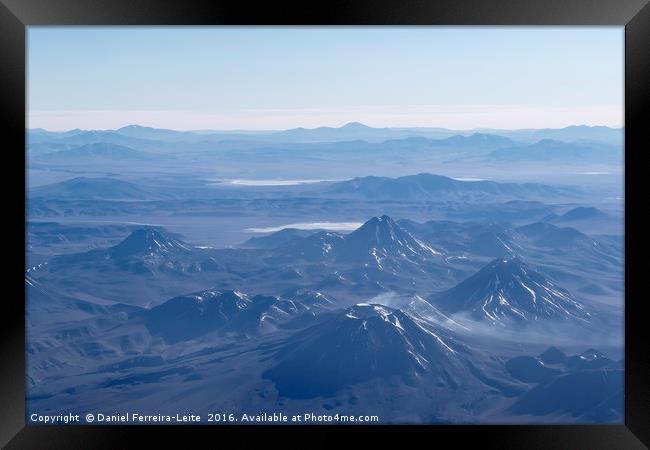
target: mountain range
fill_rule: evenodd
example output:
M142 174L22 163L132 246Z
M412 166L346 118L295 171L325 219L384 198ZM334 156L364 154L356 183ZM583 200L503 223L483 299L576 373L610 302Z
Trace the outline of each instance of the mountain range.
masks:
M278 411L288 415L377 415L381 424L493 423L622 423L624 256L621 129L582 126L541 130L450 130L438 128L375 128L355 122L343 126L279 130L181 131L131 125L113 130L27 131L26 259L24 268L27 330L26 411L51 416L62 412L120 414L128 410L174 415L180 411L202 415L226 412L238 417Z
M536 357L525 355L515 357L506 362L507 371L522 382L535 384L534 388L516 400L508 409L516 415L527 414L538 417L558 415L568 415L578 422L608 422L622 415L624 402L622 361L613 361L593 348L576 355L568 356L557 348L551 347Z
M441 128L374 128L355 121L339 127L296 128L280 131L216 131L204 130L200 132L167 130L136 125L130 125L114 130L101 131L112 138L116 135L134 139L151 140L172 140L181 141L204 140L249 140L295 142L312 142L356 140L383 141L391 139L401 139L411 137L420 137L442 139L454 136L467 136L478 132L482 134L491 134L522 141L532 141L544 139L556 139L570 142L584 140L606 142L616 142L622 139L622 129L605 127L573 126L557 129L525 130L500 130L492 129L470 130L453 130ZM78 135L82 135L84 139L88 139L87 130L73 130L65 132L51 132L40 129L28 130L29 137L39 141L47 139L73 138Z
M568 187L555 187L547 185L530 183L500 183L489 181L460 181L444 176L422 173L421 174L394 178L384 177L362 177L344 181L319 183L315 185L294 185L284 186L278 191L268 191L263 194L263 198L272 198L285 199L289 193L301 199L353 198L360 200L401 200L405 201L470 202L523 199L532 200L540 198L570 200L575 200L583 195L579 189ZM187 198L188 189L153 188L115 178L101 177L78 177L68 180L34 188L29 191L30 196L57 199L83 200L92 199L129 200L141 200ZM249 198L258 191L253 189L233 190L231 186L217 186L212 188L213 192L232 198Z
M488 413L499 420L516 421L531 413L553 422L567 412L582 420L616 421L621 414L616 403L619 371L617 363L593 349L571 357L554 348L531 357L498 331L513 331L525 336L541 323L573 329L604 313L592 304L584 304L556 282L514 257L499 258L480 267L497 236L515 253L527 253L529 244L560 228L548 223L506 228L496 224L396 221L386 215L372 217L350 234L290 229L254 239L237 249L200 249L161 229L148 227L135 229L116 245L52 258L28 274L29 309L33 323L29 404L51 409L55 396L76 386L74 400L80 407L114 389L139 399L140 408L180 394L189 405L221 404L223 397L210 395L207 386L227 386L230 401L252 401L243 408L255 412L276 403L288 409L328 410L339 404L353 409L374 407L382 415L398 410L388 421L435 423L442 421L460 422ZM497 326L495 337L473 337L473 328L465 318ZM609 392L607 407L583 398L590 386ZM566 395L572 401L544 403L547 395ZM432 290L442 279L453 286L437 291ZM399 298L418 298L420 303L408 305ZM457 240L454 251L444 242ZM416 403L411 400L411 391L419 392ZM597 381L612 374L612 383ZM107 403L108 412L120 405Z
M28 193L31 198L42 198L44 197L62 199L87 200L147 200L156 195L152 191L137 184L113 178L103 177L78 177L61 182L33 188Z
M203 336L208 333L216 331L234 333L238 335L254 334L263 330L269 331L308 311L309 307L297 301L282 299L277 297L258 295L251 298L238 291L216 291L211 289L197 293L173 298L144 312L147 328L154 335L160 335L168 342L173 343Z
M88 163L101 164L102 162L117 161L144 162L153 160L153 156L147 153L130 148L126 146L103 141L65 148L57 151L39 154L35 155L35 161L60 164L77 163L83 162Z
M486 155L485 159L491 162L499 163L518 162L540 163L552 161L554 163L580 163L585 161L615 164L622 164L623 153L620 146L591 142L565 142L549 139L544 139L529 145L504 147L492 151Z
M536 245L547 248L575 249L576 247L580 247L591 249L596 246L598 246L598 242L594 239L575 229L570 227L558 227L545 222L538 222L531 224L515 228L517 232L533 240Z
M184 286L219 282L233 290L241 280L254 280L261 289L257 292L275 295L298 286L337 297L342 293L347 297L356 290L358 294L406 289L412 293L426 293L445 285L450 289L434 295L433 305L446 314L466 313L476 319L499 323L515 320L532 321L547 319L589 319L589 315L572 295L519 259L523 255L534 255L537 248L571 248L574 255L583 260L609 258L608 247L574 230L558 228L550 224L540 223L509 230L494 225L486 228L475 225L459 226L455 230L465 230L454 248L434 236L442 229L434 221L428 225L435 235L426 234L427 224L412 225L407 221L404 226L387 216L372 218L348 235L320 230L306 234L282 231L250 241L238 250L222 250L197 248L154 228L137 229L121 242L111 247L55 257L36 276L67 282L83 271L89 283L103 284L101 278L110 273L126 281L130 277L162 279L177 292ZM483 267L467 262L467 255L492 258L494 253L505 253ZM112 285L106 292L117 292L109 298L118 300L120 285ZM145 298L149 303L151 293L147 287Z
M326 194L335 195L352 196L377 200L432 200L445 201L454 200L471 201L489 198L528 199L545 198L571 198L579 195L578 191L568 188L552 187L547 185L530 183L499 183L491 181L459 181L448 177L424 173L394 178L369 176L336 183L326 189Z

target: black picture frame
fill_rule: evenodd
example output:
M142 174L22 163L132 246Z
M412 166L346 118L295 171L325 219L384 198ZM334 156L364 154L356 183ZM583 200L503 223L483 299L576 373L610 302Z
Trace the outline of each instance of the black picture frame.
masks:
M4 269L0 334L0 445L10 448L126 448L138 438L170 444L187 442L203 439L223 445L225 441L213 441L225 433L236 434L241 443L250 442L251 436L272 442L280 430L294 432L308 441L293 441L305 447L339 438L341 433L366 438L379 435L398 439L405 444L453 442L460 447L471 443L487 448L590 448L643 448L650 445L650 369L647 297L640 288L643 266L635 267L647 254L647 231L643 230L643 155L647 150L647 127L644 117L648 117L650 98L650 6L647 0L448 0L355 1L329 0L292 5L273 2L255 4L247 1L203 0L0 0L0 102L3 120L4 200L8 207L6 219L10 225L3 239L4 259L9 262ZM324 426L282 427L260 426L229 427L145 426L25 426L25 322L23 273L25 253L24 184L25 122L26 27L34 25L586 25L616 25L625 27L625 189L626 197L625 228L626 245L625 308L625 425L489 426Z

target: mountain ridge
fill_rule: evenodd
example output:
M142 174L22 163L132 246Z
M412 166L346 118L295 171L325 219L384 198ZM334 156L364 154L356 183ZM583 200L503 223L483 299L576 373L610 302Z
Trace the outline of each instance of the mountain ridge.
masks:
M542 320L574 320L589 321L590 315L579 302L572 297L570 293L559 287L537 272L531 269L518 258L508 259L498 259L494 260L473 275L452 288L436 295L432 303L446 313L451 314L464 313L475 319L502 325L513 322L521 323Z
M322 323L311 326L287 342L276 354L277 364L265 373L264 377L274 382L281 395L292 398L309 398L331 395L345 386L374 379L395 376L400 377L408 383L412 383L425 373L435 377L438 383L455 390L462 384L458 375L464 370L458 358L464 353L464 348L454 341L441 330L434 331L424 327L402 311L379 304L359 303L344 310Z

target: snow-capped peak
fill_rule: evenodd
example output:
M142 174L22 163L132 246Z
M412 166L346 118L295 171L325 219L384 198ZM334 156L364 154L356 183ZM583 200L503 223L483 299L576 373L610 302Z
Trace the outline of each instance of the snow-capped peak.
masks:
M475 274L453 288L438 295L433 303L447 313L469 313L473 318L483 319L493 323L503 323L504 320L531 321L543 319L569 319L590 320L590 315L578 301L573 298L569 292L559 287L539 273L533 270L518 259L496 259Z
M370 259L379 269L384 269L383 260L387 258L417 262L440 255L440 253L427 244L415 238L388 216L384 215L379 217L373 217L358 229L346 236L341 254L343 259L352 260Z

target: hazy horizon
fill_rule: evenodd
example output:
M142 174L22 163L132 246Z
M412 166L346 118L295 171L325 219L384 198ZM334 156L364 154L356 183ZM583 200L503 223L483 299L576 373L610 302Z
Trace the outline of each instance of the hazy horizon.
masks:
M166 128L155 127L134 123L126 123L118 127L81 128L77 127L71 128L56 129L40 127L26 128L27 131L43 130L49 132L68 132L77 130L84 131L114 131L122 128L133 127L171 130L172 131L202 133L210 133L208 132L223 133L252 132L258 133L271 132L278 132L299 129L313 130L321 128L329 128L338 129L353 125L358 125L370 128L383 129L383 128L396 130L407 129L426 129L465 132L506 131L523 131L553 129L563 129L577 127L621 129L625 126L593 125L589 125L581 123L570 124L563 127L518 128L490 128L480 127L456 129L434 126L418 126L406 127L396 126L374 127L358 121L353 121L344 123L337 125L325 125L313 127L306 127L296 126L287 128L269 129L248 129L244 128L236 129L220 129L214 128L192 129Z
M618 127L623 125L623 27L199 27L29 27L27 51L28 123L30 128L62 129L113 129L130 123L180 130L279 130L297 127L311 128L358 121L373 127L439 127L451 129L497 128L504 129L562 128L575 123Z

